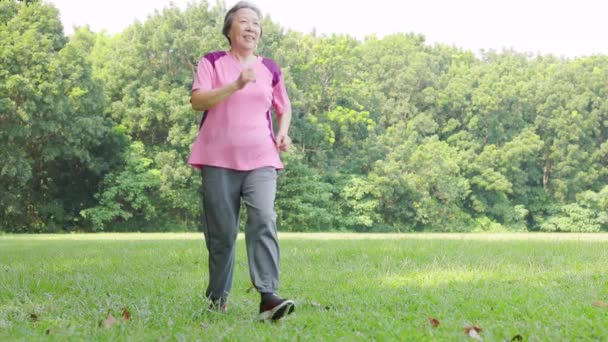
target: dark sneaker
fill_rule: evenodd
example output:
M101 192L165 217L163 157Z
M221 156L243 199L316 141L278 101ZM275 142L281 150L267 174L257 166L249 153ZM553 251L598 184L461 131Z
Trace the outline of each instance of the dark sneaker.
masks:
M259 320L263 321L268 320L276 321L292 313L295 309L295 301L287 299L283 299L275 295L274 295L269 298L263 301L260 306Z
M212 299L209 306L209 310L212 311L223 313L226 313L228 309L227 306L226 302L224 299L220 299L214 300Z

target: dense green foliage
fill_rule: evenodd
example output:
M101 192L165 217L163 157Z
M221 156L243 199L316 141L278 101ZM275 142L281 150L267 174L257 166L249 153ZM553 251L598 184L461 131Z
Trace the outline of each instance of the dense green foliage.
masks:
M280 179L277 207L282 231L354 230L359 231L608 231L608 56L601 55L569 59L511 51L474 53L443 45L429 46L421 35L396 34L381 38L371 36L362 41L343 35L322 36L284 30L267 17L259 53L274 59L282 66L295 115L291 132L296 148L282 156L287 166ZM101 231L197 229L200 213L200 174L185 163L201 117L189 105L190 86L197 61L205 52L228 48L225 38L220 34L225 4L211 6L205 1L190 4L186 10L171 6L113 36L80 28L69 38L64 35L57 10L50 4L10 1L0 1L0 230L20 232L71 230Z
M226 315L207 311L205 297L207 253L200 233L126 234L9 235L0 238L0 340L5 341L219 341L476 341L463 334L463 326L475 324L482 328L481 337L486 341L605 341L608 337L606 321L608 297L605 270L608 259L608 236L599 234L585 235L524 233L520 234L356 234L354 241L353 234L281 234L281 294L294 299L297 304L296 312L278 324L263 324L255 321L260 298L256 291L247 291L250 284L244 239L237 240L234 283ZM103 323L110 314L119 320L108 328ZM121 314L124 307L131 313L131 320L124 322ZM428 318L438 319L439 325L433 329Z

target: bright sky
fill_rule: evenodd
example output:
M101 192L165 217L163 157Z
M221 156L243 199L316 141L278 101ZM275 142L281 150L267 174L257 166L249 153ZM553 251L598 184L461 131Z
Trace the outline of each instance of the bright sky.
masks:
M428 42L448 44L478 52L482 50L512 48L518 51L574 57L596 54L608 54L608 1L602 0L371 0L354 1L350 0L252 0L263 12L285 28L307 33L315 29L319 33L346 33L362 39L369 34L381 36L399 32L423 34ZM93 31L105 30L110 33L118 33L136 20L143 21L157 9L165 8L171 1L183 9L191 0L45 0L59 8L66 33L71 35L73 26L89 25ZM238 0L225 0L228 8ZM209 4L215 4L215 0L209 0Z

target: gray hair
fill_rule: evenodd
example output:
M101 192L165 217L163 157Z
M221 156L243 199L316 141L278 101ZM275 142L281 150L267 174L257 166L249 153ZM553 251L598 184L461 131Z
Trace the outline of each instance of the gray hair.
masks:
M240 1L234 5L226 14L224 19L224 23L222 31L223 35L227 38L231 45L231 41L229 35L230 30L233 22L234 14L239 10L245 8L253 10L258 16L262 20L262 14L259 8L255 5L247 1ZM260 38L262 35L262 29L260 25Z

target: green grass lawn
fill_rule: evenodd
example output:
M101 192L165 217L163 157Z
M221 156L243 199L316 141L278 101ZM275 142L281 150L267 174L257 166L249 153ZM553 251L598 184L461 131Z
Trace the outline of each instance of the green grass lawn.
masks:
M207 311L204 296L207 254L200 234L93 234L87 235L0 235L0 340L206 340L357 340L474 341L462 331L467 324L482 327L481 337L488 341L509 341L518 335L526 341L608 340L608 235L568 235L532 234L474 235L422 234L398 235L284 234L280 236L282 257L281 294L293 298L298 304L295 314L276 324L256 322L259 296L251 291L243 239L239 239L234 284L227 315ZM110 313L119 322L108 327L103 324ZM124 307L132 314L126 322L121 317ZM430 317L440 322L436 328L430 324Z

